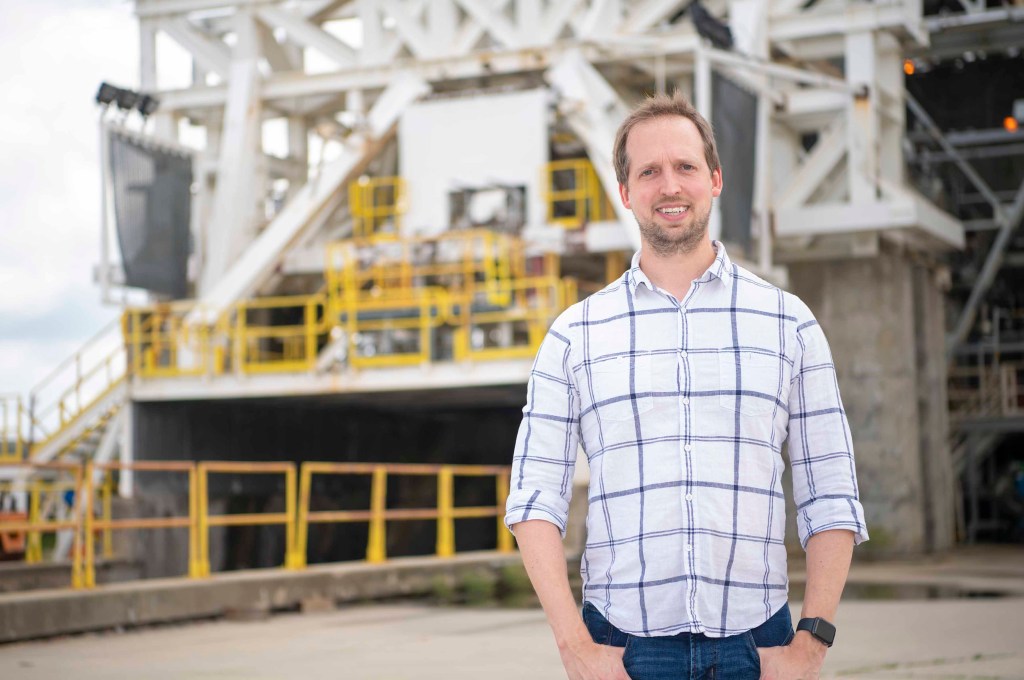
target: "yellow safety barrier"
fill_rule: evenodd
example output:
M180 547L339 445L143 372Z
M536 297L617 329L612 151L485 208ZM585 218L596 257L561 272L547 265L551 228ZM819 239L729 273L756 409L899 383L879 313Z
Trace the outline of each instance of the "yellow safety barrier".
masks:
M231 337L239 370L245 374L274 372L307 371L315 366L321 339L325 340L329 329L326 322L326 298L322 295L309 296L285 296L257 298L239 303L233 310L234 321ZM270 323L275 315L284 322ZM265 320L261 322L256 319L262 315ZM297 318L298 324L289 321Z
M490 307L479 293L466 293L458 298L458 321L454 346L454 360L495 360L533 357L544 337L552 320L573 301L574 289L571 283L553 276L515 279L501 285L498 289L500 295L509 299L511 304L503 307ZM504 337L502 342L490 338L491 333ZM482 339L474 343L474 333Z
M25 533L28 537L26 544L26 562L30 559L34 562L42 561L41 534L62 531L73 531L72 558L72 587L79 588L85 585L83 564L81 518L74 515L82 513L81 495L76 493L72 517L67 520L45 520L41 517L40 498L42 487L37 480L26 480L25 485L30 491L30 506L27 520L0 521L0 533ZM61 474L71 477L70 483L72 488L77 490L82 488L82 470L81 465L57 462L43 463L19 462L4 463L5 467Z
M386 561L386 522L397 520L418 520L433 519L437 521L436 555L440 557L452 556L455 551L455 533L454 520L475 517L497 517L497 545L500 552L511 552L513 548L512 536L504 526L503 518L509 486L510 468L497 466L307 462L301 466L295 557L295 565L303 568L306 564L309 524L356 522L369 522L369 532L366 557L368 562L377 563ZM370 509L366 510L310 511L313 474L322 475L371 475ZM438 476L437 508L387 509L386 491L388 475ZM454 478L458 476L496 476L496 502L494 506L454 507Z
M184 528L189 529L189 577L201 576L197 559L198 551L196 480L196 464L192 462L168 461L138 461L129 463L111 462L102 464L91 462L86 464L85 487L84 534L85 538L84 587L90 588L95 587L95 533L102 531L104 536L104 553L107 558L113 557L112 532L116 530ZM189 515L185 517L133 518L112 519L112 481L109 473L116 470L175 472L188 474L189 502ZM97 472L103 473L102 498L103 508L102 519L97 520L94 515L94 479Z
M219 345L215 340L216 336L227 336L227 320L224 316L212 325L200 324L190 325L186 323L187 315L200 309L192 302L176 302L127 309L122 318L124 343L128 350L130 371L134 375L151 378L204 375L209 373L218 374L223 370L225 339Z
M198 463L196 480L198 487L197 499L198 561L196 576L208 576L210 572L209 545L209 531L211 527L274 525L285 525L285 547L284 568L298 568L298 558L295 547L296 511L296 465L290 462L249 463L241 462L215 461ZM254 474L283 474L285 479L285 513L259 513L220 515L210 516L209 511L209 495L208 478L210 473Z
M393 176L379 177L370 177L364 176L349 185L349 199L350 211L353 218L353 233L359 237L378 235L378 231L388 219L392 220L396 235L400 225L401 216L405 211L405 181L400 177Z
M481 286L486 287L497 281L526 275L525 250L521 239L482 228L462 231L452 231L433 236L396 239L379 237L355 238L328 244L325 271L328 294L332 301L344 300L346 293L353 291L381 291L428 286L442 287L449 290L465 290Z
M587 223L612 219L613 210L599 180L591 162L585 158L554 161L545 165L545 180L548 222L569 229L578 229Z

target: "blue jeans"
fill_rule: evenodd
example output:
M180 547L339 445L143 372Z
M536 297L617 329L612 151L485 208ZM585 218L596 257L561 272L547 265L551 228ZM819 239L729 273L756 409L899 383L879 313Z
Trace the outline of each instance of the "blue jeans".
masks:
M785 605L766 622L748 632L729 637L713 638L701 634L681 633L673 636L655 637L643 637L626 634L611 625L591 603L584 602L583 619L591 636L596 643L620 647L625 647L623 661L627 674L634 680L756 680L760 675L760 663L757 647L786 646L794 636L789 606Z

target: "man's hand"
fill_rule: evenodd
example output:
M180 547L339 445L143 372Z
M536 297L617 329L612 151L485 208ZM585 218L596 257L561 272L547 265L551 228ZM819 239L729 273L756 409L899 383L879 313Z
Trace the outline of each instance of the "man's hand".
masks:
M569 680L630 680L624 668L622 660L625 648L597 644L589 640L580 640L559 647L561 658Z
M818 680L820 670L823 664L827 647L805 631L800 631L789 645L777 647L758 648L761 664L761 680Z

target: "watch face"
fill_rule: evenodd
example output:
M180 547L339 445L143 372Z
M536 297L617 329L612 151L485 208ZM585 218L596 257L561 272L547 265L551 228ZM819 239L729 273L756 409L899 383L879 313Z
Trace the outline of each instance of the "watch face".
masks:
M827 644L831 646L834 640L836 629L831 623L821 618L817 618L811 631L814 636L820 639Z

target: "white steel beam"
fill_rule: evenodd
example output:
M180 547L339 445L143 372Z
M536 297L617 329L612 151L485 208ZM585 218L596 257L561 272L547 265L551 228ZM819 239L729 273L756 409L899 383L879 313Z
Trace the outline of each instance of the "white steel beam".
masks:
M496 7L485 0L457 0L458 4L489 33L498 42L511 49L519 48L523 42L517 27L510 22L501 12L501 7L506 3L502 2Z
M183 18L159 20L157 27L188 51L203 68L220 76L227 79L229 73L231 57L230 48L220 40L200 30L193 24Z
M392 134L399 116L413 102L429 91L429 86L421 79L411 74L399 74L393 77L391 85L380 95L367 117L364 133L353 135L340 157L322 171L318 177L309 181L259 235L224 275L200 297L198 311L189 318L189 323L210 322L229 306L238 300L251 296L276 267L292 246L302 238L305 232L340 190L372 159L388 136Z
M658 23L676 12L684 5L688 4L688 0L643 0L632 6L620 27L620 32L628 34L645 33Z
M259 18L273 27L283 29L286 33L289 40L316 50L342 67L348 67L356 64L356 52L351 46L294 12L274 6L263 6L258 11Z
M395 27L402 40L414 56L420 58L430 58L444 53L434 51L443 46L432 43L431 37L420 20L425 4L423 0L406 0L400 5L399 0L379 0L381 7L387 10L389 14L395 22Z
M228 80L229 100L224 113L223 128L217 164L217 181L210 218L205 230L205 258L199 283L200 295L216 284L252 239L258 192L255 169L261 153L262 119L260 102L259 38L256 20L249 11L235 14L238 38Z
M799 206L807 202L817 189L833 170L846 153L846 125L840 120L821 136L817 142L794 175L790 176L784 185L785 189L776 199L776 205L781 208L791 208Z
M577 11L582 0L559 0L559 2L552 3L538 27L536 42L542 44L547 44L556 41L562 32L568 24L571 17Z

